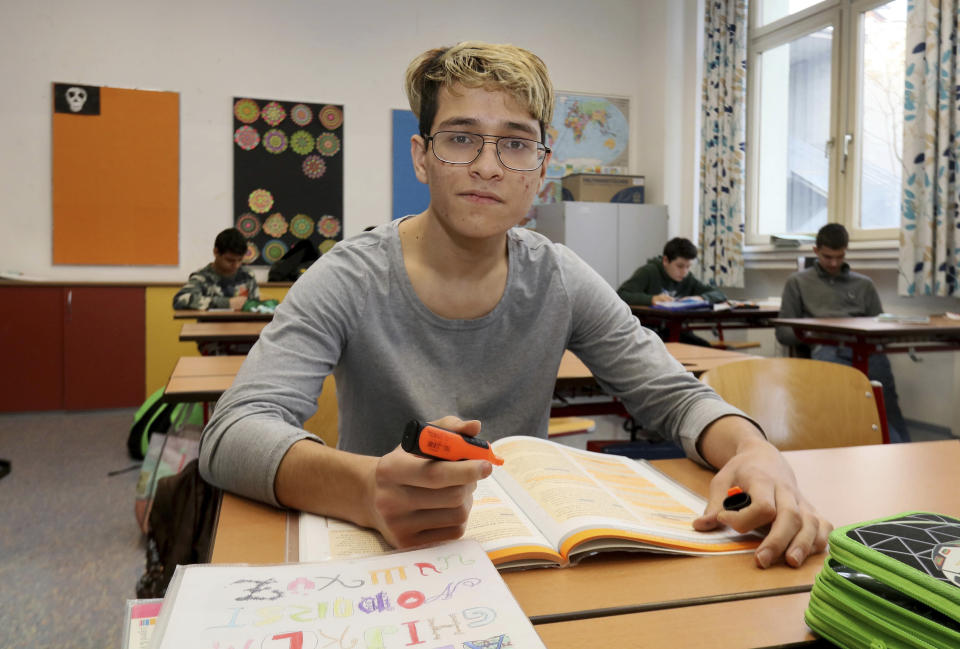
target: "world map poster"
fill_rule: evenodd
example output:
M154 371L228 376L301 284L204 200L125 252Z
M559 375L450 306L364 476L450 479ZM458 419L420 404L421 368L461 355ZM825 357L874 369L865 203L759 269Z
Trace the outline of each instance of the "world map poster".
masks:
M578 94L557 90L555 107L552 121L547 128L547 144L553 151L544 184L533 205L557 202L561 200L561 178L566 175L579 173L628 174L629 170L629 99L624 97Z
M252 265L272 265L299 241L308 240L322 255L343 238L343 106L248 98L234 98L234 225L246 236L248 249L243 262Z

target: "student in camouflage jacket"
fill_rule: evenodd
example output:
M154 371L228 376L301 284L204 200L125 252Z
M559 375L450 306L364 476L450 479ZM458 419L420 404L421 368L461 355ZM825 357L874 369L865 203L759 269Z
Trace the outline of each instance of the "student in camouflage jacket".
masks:
M205 310L214 308L240 310L248 299L259 300L259 290L255 277L240 265L247 248L246 240L240 231L234 228L229 228L218 235L215 241L213 262L191 274L186 285L177 292L173 299L173 309L188 309Z

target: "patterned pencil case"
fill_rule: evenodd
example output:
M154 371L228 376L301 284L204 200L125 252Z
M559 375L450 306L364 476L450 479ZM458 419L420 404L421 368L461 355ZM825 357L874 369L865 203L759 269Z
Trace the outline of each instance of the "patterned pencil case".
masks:
M805 617L809 626L816 632L842 647L855 648L916 648L960 647L960 519L928 512L909 512L840 528L830 535L830 555L815 582Z

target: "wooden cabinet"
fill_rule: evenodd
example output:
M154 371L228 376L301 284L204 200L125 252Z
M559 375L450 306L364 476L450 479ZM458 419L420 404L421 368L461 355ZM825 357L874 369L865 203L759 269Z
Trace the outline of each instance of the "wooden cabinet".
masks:
M0 286L0 381L0 411L8 412L59 409L63 407L63 300L61 287L11 286Z
M30 286L0 285L0 356L3 360L3 368L0 372L0 411L7 412L60 409L77 410L137 406L143 401L145 365L145 308L143 287L111 286Z

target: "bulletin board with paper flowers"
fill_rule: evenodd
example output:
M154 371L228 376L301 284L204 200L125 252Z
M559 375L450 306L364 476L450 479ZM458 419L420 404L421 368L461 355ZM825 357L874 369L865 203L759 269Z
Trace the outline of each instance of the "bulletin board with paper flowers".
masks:
M322 255L343 238L343 106L251 98L235 98L233 107L234 145L234 223L247 239L248 249L243 262L254 265L271 265L300 240L309 240Z

